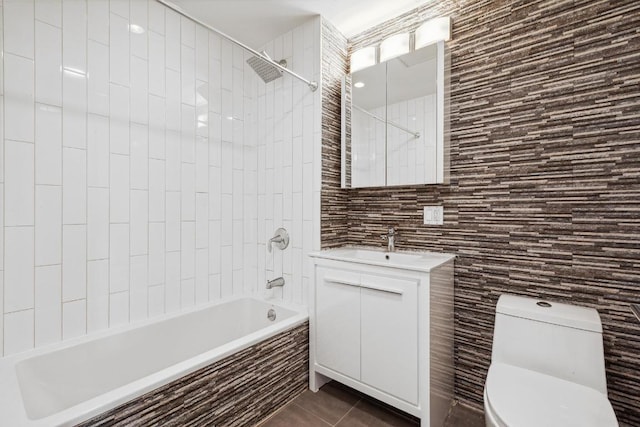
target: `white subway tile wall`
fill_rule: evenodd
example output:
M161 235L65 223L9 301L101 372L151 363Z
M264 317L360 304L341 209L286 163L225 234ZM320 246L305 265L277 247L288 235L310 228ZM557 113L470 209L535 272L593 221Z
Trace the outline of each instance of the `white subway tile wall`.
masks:
M253 293L304 304L311 272L306 254L320 247L320 187L321 183L320 92L311 92L305 84L286 75L266 85L245 62L252 55L153 0L0 0L0 48L4 62L0 68L0 273L0 356L206 303L235 294ZM313 18L303 25L259 47L276 59L286 59L291 69L312 80L320 81L320 18ZM268 252L266 242L281 225L289 230L292 242L287 250ZM286 279L286 287L267 291L264 282L280 275Z
M4 130L6 117L4 113L5 109L4 104L4 59L5 55L4 48L4 0L0 0L0 21L3 25L3 29L0 32L0 52L3 52L0 56L0 200L2 204L0 211L0 306L0 355L3 355L5 351L4 340L5 332L4 334L5 325L4 318L5 308L4 265L4 208L5 204L4 197L4 138L5 134ZM26 328L28 324L21 325Z

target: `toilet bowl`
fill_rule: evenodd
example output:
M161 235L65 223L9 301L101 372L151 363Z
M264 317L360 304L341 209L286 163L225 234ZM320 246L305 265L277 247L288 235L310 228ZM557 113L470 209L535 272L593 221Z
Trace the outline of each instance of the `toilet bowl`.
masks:
M485 422L487 427L614 427L618 425L613 409L607 397L602 340L602 330L599 316L596 310L566 304L554 303L509 295L501 295L497 305L491 364L487 376L484 393Z

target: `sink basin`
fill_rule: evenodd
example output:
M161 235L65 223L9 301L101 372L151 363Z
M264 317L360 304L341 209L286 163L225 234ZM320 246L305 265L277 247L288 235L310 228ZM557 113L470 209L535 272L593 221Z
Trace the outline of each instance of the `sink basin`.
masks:
M365 260L384 262L399 262L397 263L414 262L423 258L423 254L415 254L399 252L386 252L354 248L350 248L346 249L342 249L339 254L347 258L353 258Z
M420 271L427 271L443 263L453 259L453 255L441 253L425 252L389 252L381 250L358 248L347 247L320 251L309 254L312 257L330 259L338 261L344 261L381 266Z

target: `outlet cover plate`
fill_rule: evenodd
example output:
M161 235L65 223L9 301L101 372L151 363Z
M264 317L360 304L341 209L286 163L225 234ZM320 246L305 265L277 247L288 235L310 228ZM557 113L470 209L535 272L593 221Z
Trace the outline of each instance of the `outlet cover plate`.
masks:
M443 225L443 206L424 206L424 225Z

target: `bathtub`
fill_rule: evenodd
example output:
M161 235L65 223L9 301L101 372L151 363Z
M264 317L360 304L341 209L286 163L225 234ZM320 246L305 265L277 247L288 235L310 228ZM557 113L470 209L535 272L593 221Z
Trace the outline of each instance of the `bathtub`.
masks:
M110 330L0 359L0 426L59 426L76 425L164 387L188 375L231 358L235 354L302 325L309 319L306 309L277 305L257 299L244 297L231 299L187 312L166 316L134 325ZM268 318L268 312L273 309L276 315L275 321Z

